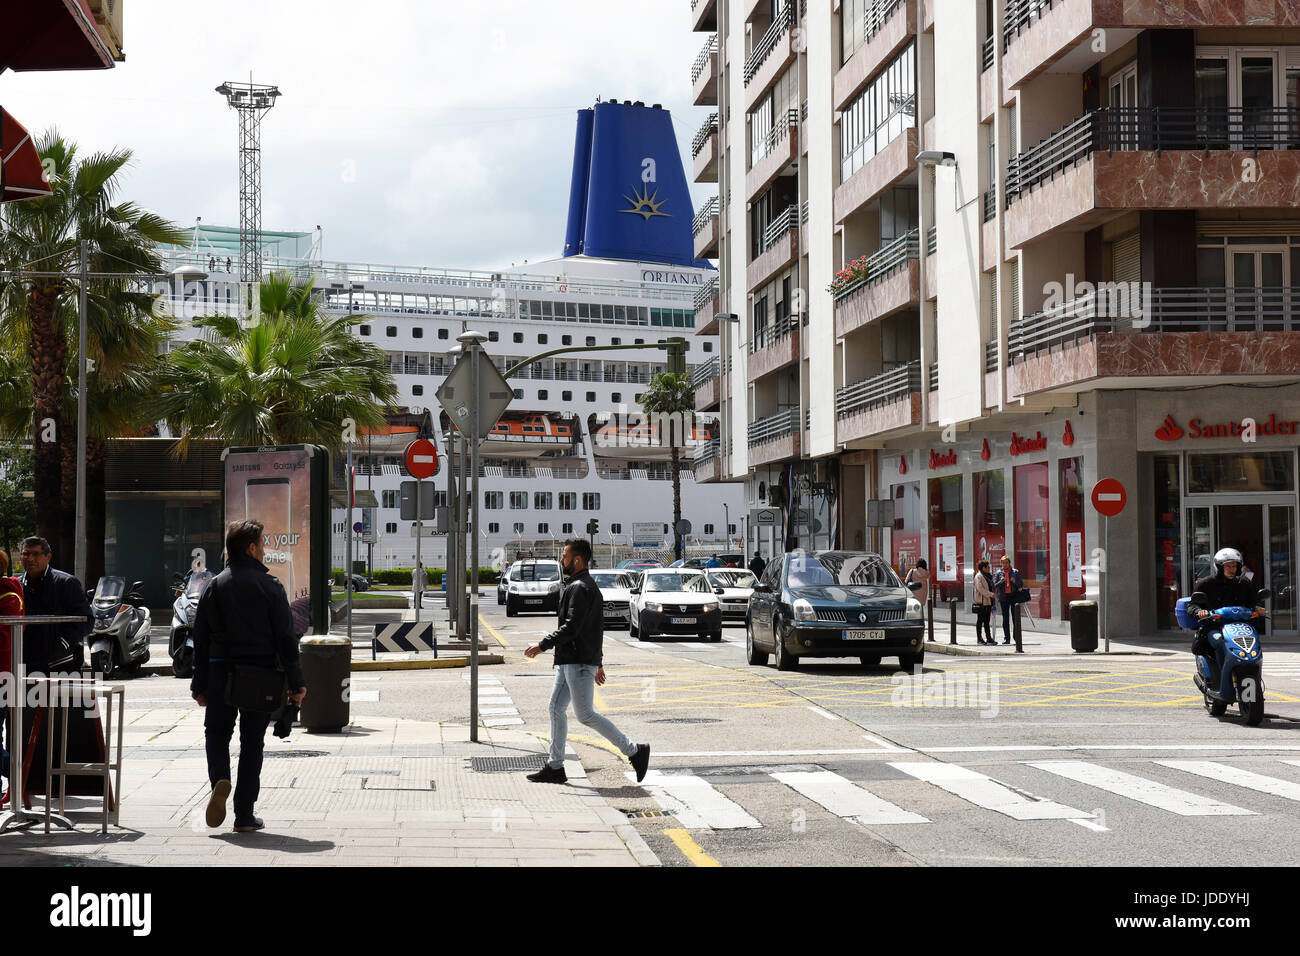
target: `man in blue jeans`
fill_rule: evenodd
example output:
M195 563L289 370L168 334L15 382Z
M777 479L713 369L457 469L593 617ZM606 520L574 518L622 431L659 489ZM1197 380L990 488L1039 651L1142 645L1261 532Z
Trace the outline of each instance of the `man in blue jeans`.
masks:
M594 710L594 687L605 682L602 660L603 624L603 600L600 590L588 571L592 553L590 542L580 539L565 541L561 567L570 580L559 602L559 627L537 644L530 645L524 652L529 659L555 647L556 679L550 701L551 745L547 761L540 771L527 775L530 781L542 783L564 783L568 779L563 765L566 746L568 704L572 701L576 715L583 724L599 732L629 758L639 781L643 779L649 762L650 748L647 744L635 745L610 721Z

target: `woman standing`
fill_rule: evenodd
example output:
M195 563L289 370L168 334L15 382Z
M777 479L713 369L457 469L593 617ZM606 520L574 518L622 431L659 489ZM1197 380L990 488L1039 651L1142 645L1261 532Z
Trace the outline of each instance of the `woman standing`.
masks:
M995 645L991 630L991 618L994 601L993 578L990 572L990 563L986 560L981 560L978 564L977 573L974 580L975 595L974 600L976 619L977 642L982 645Z
M921 590L916 592L923 607L928 604L929 590L929 572L926 560L922 558L917 560L915 566L909 570L905 579L905 583L919 582L923 585Z
M1018 612L1016 608L1018 593L1024 589L1024 582L1020 571L1012 566L1011 558L1004 554L1001 559L1001 568L995 579L994 587L1002 614L1002 624L1004 632L1004 645L1012 644L1012 632L1011 615ZM1017 652L1023 652L1018 642Z

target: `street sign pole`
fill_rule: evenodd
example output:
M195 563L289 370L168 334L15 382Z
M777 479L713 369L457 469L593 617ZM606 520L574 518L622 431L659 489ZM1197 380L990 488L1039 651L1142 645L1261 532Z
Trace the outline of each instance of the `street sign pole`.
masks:
M480 417L479 404L476 400L473 408L470 440L471 500L473 538L470 544L470 582L469 631L471 668L470 682L471 708L470 719L471 741L478 742L478 599L479 555L477 530L479 526L479 468ZM472 347L472 394L478 395L482 347L476 340Z
M456 436L453 425L448 437L447 503L450 510L450 524L446 543L445 572L444 580L446 605L448 613L448 634L458 634L459 608L452 585L457 579L456 569L458 522L458 507L456 473L457 462L456 443Z
M1104 532L1103 558L1101 574L1103 575L1103 629L1105 644L1105 653L1110 653L1109 619L1109 558L1110 554L1109 543L1109 516L1104 516L1103 522Z
M345 525L345 560L344 575L347 621L346 626L349 643L352 639L353 590L351 576L352 570L353 508L354 502L355 474L353 469L352 442L348 439L346 455L346 468L348 483L348 504Z
M417 478L416 483L416 529L415 568L413 568L413 603L415 607L415 622L419 624L423 590L423 583L420 579L422 526L421 496L422 480Z

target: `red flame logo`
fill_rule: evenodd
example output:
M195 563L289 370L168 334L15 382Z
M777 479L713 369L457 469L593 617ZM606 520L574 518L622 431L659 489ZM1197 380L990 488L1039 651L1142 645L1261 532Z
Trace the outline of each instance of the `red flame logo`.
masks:
M1071 424L1067 419L1065 425L1065 429L1062 440L1063 445L1067 446L1072 446L1075 441L1075 437L1072 431Z
M900 455L899 464L899 474L903 475L907 474L907 463L905 455Z
M1161 426L1155 431L1155 437L1163 441L1175 441L1183 437L1184 433L1183 429L1175 423L1171 415L1167 414L1165 419Z
M983 440L980 456L983 461L988 461L991 457L991 453L987 438Z

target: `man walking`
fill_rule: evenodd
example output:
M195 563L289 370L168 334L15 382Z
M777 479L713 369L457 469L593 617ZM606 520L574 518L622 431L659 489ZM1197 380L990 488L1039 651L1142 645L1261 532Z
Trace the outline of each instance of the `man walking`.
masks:
M427 584L427 574L421 561L413 571L413 603L415 608L422 608L422 601ZM451 582L448 578L448 600L451 601Z
M299 706L306 694L289 604L283 585L261 561L265 552L262 523L249 520L230 523L226 536L227 566L206 588L200 600L194 624L195 656L191 695L207 712L204 720L209 778L213 788L205 819L209 827L221 826L226 814L226 801L231 789L230 743L237 714L241 728L237 786L234 795L236 833L260 830L265 824L252 812L259 793L265 734L271 713L237 708L227 702L227 688L236 665L283 669L292 692L288 699Z
M762 558L760 550L756 549L753 558L749 564L748 569L757 579L761 578L766 568L766 561Z
M550 701L551 745L547 762L539 772L527 775L529 780L541 783L564 783L568 779L563 765L567 738L567 707L572 699L575 714L581 723L599 732L629 758L639 781L643 779L649 762L650 748L647 744L635 745L610 721L594 710L594 687L606 683L602 663L603 621L603 600L599 588L588 572L592 554L590 542L580 539L565 541L561 568L571 578L559 601L559 627L537 644L530 645L524 652L529 659L555 647L556 679Z

